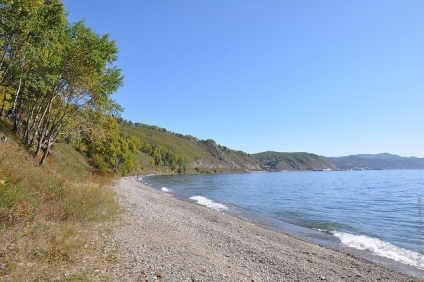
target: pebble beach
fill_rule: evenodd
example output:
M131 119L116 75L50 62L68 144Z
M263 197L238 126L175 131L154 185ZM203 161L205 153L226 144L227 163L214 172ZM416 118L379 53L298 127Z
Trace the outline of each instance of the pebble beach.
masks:
M119 258L123 266L123 271L116 279L122 281L421 281L416 278L410 277L353 255L308 242L300 238L267 229L256 223L197 205L180 200L167 193L154 189L131 178L122 178L114 186L122 212L117 222L115 237Z

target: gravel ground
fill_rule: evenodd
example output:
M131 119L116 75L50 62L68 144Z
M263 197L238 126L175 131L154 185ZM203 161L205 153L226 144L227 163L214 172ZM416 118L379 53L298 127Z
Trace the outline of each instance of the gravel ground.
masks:
M122 178L115 186L119 203L123 209L116 228L115 241L119 250L118 255L123 265L122 270L115 279L121 281L291 281L420 281L415 279L344 253L332 250L280 233L268 230L251 222L177 199L166 193L151 188L138 182L133 178Z

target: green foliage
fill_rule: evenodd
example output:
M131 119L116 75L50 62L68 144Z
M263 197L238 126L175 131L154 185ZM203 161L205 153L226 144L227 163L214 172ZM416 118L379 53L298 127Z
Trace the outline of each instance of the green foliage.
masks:
M118 51L114 42L109 39L108 35L99 36L81 22L74 24L68 23L62 2L58 0L42 1L25 0L21 1L12 1L0 0L0 93L4 94L0 102L0 118L5 114L14 121L13 130L27 147L34 151L34 157L43 150L40 165L44 163L52 145L63 131L63 128L83 110L91 110L111 115L123 109L109 98L122 84L121 71L113 65L117 58ZM115 166L121 162L120 156L109 156L114 159Z
M186 170L187 158L180 153L174 151L164 146L153 145L152 143L141 139L137 136L129 132L123 131L119 125L117 119L111 116L102 114L95 111L81 111L77 119L73 122L69 123L65 129L63 138L70 143L81 152L90 158L90 164L102 172L106 172L110 170L124 174L132 172L135 168L141 166L137 157L139 151L151 157L152 164L157 167L168 167L173 171L183 174Z
M81 152L90 157L90 164L102 172L106 172L110 170L124 174L131 172L135 167L137 163L137 153L142 144L139 139L131 135L121 131L115 118L97 111L87 111L82 111L76 123L71 123L66 127L66 131L65 139Z
M140 150L144 153L152 157L154 162L154 166L169 166L173 172L175 170L179 173L184 173L186 170L187 158L180 153L173 152L173 151L163 146L155 146L145 140L142 145Z

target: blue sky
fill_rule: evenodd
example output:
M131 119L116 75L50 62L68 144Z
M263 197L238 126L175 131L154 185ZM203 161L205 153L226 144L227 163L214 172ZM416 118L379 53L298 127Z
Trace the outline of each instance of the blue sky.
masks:
M178 133L189 134L202 139L210 138L227 147L253 153L269 150L285 152L304 151L327 156L388 152L405 156L424 156L424 1L327 1L253 1L249 0L179 1L154 1L64 0L70 21L82 20L96 32L102 34L108 33L120 50L117 65L123 70L125 85L113 96L125 109L122 117L131 121L157 125Z

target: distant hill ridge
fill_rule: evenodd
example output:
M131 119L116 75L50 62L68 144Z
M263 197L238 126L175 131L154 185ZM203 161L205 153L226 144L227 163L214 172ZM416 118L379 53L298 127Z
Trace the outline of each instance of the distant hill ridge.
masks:
M403 157L387 153L382 153L380 154L362 154L346 156L338 157L331 157L327 158L330 162L334 164L338 169L343 170L361 170L366 169L370 170L387 169L424 169L424 158L410 157Z
M339 157L326 157L304 152L278 152L270 151L254 154L250 154L220 145L211 139L201 140L191 135L185 135L169 131L161 127L139 123L127 122L120 120L121 130L155 146L162 146L173 152L183 155L187 161L185 173L211 173L256 171L260 170L273 171L331 170L364 170L387 169L424 169L424 159L413 157L403 157L387 153L377 154L362 154ZM138 173L171 173L175 172L165 165L157 166L153 164L152 157L140 151Z

